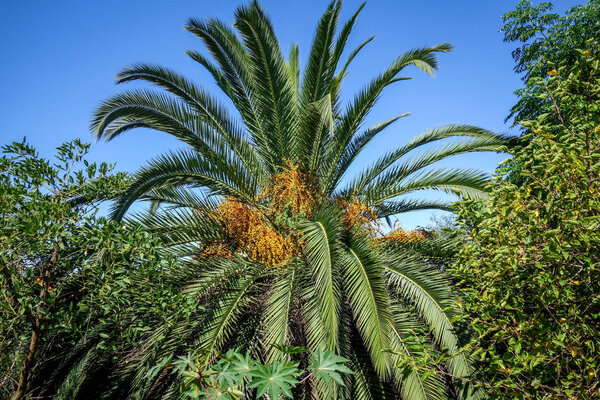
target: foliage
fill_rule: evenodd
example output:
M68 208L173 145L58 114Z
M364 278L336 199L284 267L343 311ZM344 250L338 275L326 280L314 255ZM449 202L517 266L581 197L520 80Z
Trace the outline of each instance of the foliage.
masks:
M516 63L515 72L523 74L524 88L518 89L515 93L519 99L507 119L512 118L514 126L523 121L534 120L540 115L552 111L552 103L541 95L546 91L536 83L536 79L545 77L547 73L553 69L550 64L561 64L568 68L577 60L578 56L577 48L587 48L589 40L600 41L600 2L596 0L590 0L583 4L572 7L563 16L551 12L552 6L551 2L544 2L534 6L531 0L521 0L515 10L508 12L503 17L504 25L502 29L505 42L515 42L520 45L511 53Z
M597 48L589 47L579 51L579 58L573 65L555 66L546 79L533 79L544 100L554 105L552 115L542 115L534 121L524 123L529 144L516 153L516 158L522 167L519 173L520 185L500 180L495 183L490 200L465 203L459 213L468 239L453 272L465 290L465 309L477 339L473 344L481 348L477 352L482 364L483 380L492 398L525 398L590 399L599 397L600 293L597 282L600 278L600 213L600 59Z
M344 383L340 374L342 373L347 374L352 374L352 371L347 367L344 364L350 360L337 356L331 352L320 349L317 353L311 354L310 363L306 370L310 370L313 376L318 379L323 379L326 384L329 384L331 380L333 380L343 387Z
M15 142L2 148L4 154L0 160L0 298L0 331L2 356L0 364L7 372L2 383L4 393L14 391L13 399L20 399L26 390L29 374L43 335L49 329L70 330L70 314L62 305L69 301L72 294L66 286L71 275L76 272L85 256L85 225L92 221L98 202L116 195L127 183L125 174L111 174L112 167L105 163L99 165L87 162L84 158L89 146L76 140L60 146L54 163L40 157L33 147L24 142ZM9 375L20 365L21 371L17 377ZM75 167L82 163L86 165L83 169L75 171Z
M298 362L292 362L286 357L280 361L264 364L252 358L248 351L244 355L235 349L231 349L225 354L218 354L205 364L202 357L195 353L190 353L184 356L179 356L175 361L167 357L149 372L154 376L167 369L172 368L172 373L178 374L184 377L180 390L184 398L199 399L213 399L217 398L234 400L244 398L244 388L256 389L254 399L265 398L269 399L292 398L292 389L299 383L310 379L322 380L327 384L333 379L341 385L345 385L340 374L352 374L353 372L344 364L350 361L331 352L321 350L317 353L311 354L308 366L304 369L300 369ZM305 353L306 349L296 348L290 348L294 354ZM289 349L281 348L289 357Z
M149 332L151 323L166 322L165 317L184 316L192 306L186 307L181 293L164 284L166 271L176 271L174 260L160 253L160 243L139 227L109 221L97 215L101 201L112 198L126 187L128 176L122 173L113 174L111 165L90 163L84 159L89 146L76 140L59 147L55 162L43 158L27 143L15 143L3 147L4 155L0 160L0 204L2 223L0 227L0 255L2 259L0 283L0 333L2 397L18 399L25 395L50 396L57 398L75 398L83 386L90 394L96 385L104 385L107 365L117 362L115 355L132 349Z
M410 50L401 55L344 105L339 94L352 61L371 39L364 41L342 61L348 39L361 8L338 30L341 2L331 2L320 20L302 72L296 45L285 58L266 12L254 1L236 9L234 26L215 19L189 20L186 29L202 40L212 59L194 50L186 53L208 71L225 97L223 101L174 71L156 65L136 64L118 73L117 82L144 81L159 88L126 90L100 103L91 125L96 138L110 140L132 129L146 127L173 135L187 146L159 157L137 172L111 212L114 220L145 228L181 266L169 273L167 288L179 288L185 304L197 305L185 313L174 313L168 320L153 319L137 347L126 346L111 367L105 390L81 388L80 395L105 398L175 398L182 379L169 373L149 374L161 360L178 358L192 349L198 352L201 365L235 347L262 362L262 377L288 373L283 347L306 347L313 355L334 353L348 360L354 375L345 374L328 382L310 378L290 389L295 398L390 398L441 399L448 395L467 398L475 394L463 381L436 373L424 376L419 370L404 377L393 368L399 358L390 350L413 355L402 343L417 327L426 331L431 352L456 352L463 343L459 328L451 323L458 311L449 280L416 249L391 240L374 241L372 222L402 213L426 208L451 209L449 203L420 200L419 191L431 189L464 199L485 198L488 175L477 170L436 167L437 162L459 154L480 151L505 151L511 142L507 137L470 125L450 125L429 130L389 152L353 178L346 175L373 138L407 114L401 114L364 130L364 121L387 86L407 78L402 75L411 65L432 76L437 68L437 54L450 51L448 43ZM473 370L467 354L460 354L444 363L443 369L459 379L469 376ZM125 216L131 205L138 200L150 201L152 209ZM293 386L290 380L278 387L257 385L265 393ZM306 354L292 354L287 361L307 365ZM127 315L137 316L133 304ZM89 326L102 326L100 319Z

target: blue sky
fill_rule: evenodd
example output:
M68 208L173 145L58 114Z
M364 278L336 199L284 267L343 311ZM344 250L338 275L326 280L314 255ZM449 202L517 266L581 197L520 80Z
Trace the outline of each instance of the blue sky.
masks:
M187 49L202 49L201 42L182 28L189 17L217 17L228 23L233 22L233 11L241 1L204 1L92 0L30 1L22 0L3 4L0 20L0 51L3 56L0 65L0 144L25 137L46 156L52 155L55 147L76 137L90 142L89 124L93 110L101 100L121 90L114 85L114 76L121 68L140 61L162 64L182 73L212 91L215 87L206 72L183 53ZM412 114L396 124L372 144L358 166L367 166L378 155L404 142L425 129L449 123L469 123L500 132L510 132L503 120L516 99L512 92L522 84L513 71L513 62L510 55L513 46L502 42L501 15L515 7L517 0L457 1L432 0L412 1L370 0L362 12L349 43L350 49L372 35L377 37L356 59L345 82L342 95L348 98L388 65L397 56L410 48L449 42L455 46L454 52L440 56L440 69L435 80L411 68L408 74L416 79L399 83L389 88L367 122L371 124L404 112ZM292 43L299 43L301 60L305 62L317 20L327 5L326 1L307 0L302 1L261 0L271 17L286 55ZM96 143L92 146L90 160L116 162L119 170L134 171L149 159L169 149L181 147L176 141L161 133L140 130L129 133L110 143ZM447 165L481 168L490 171L507 156L484 154L455 157ZM417 212L402 217L400 222L405 229L427 224L431 213ZM347 18L360 5L358 0L345 0L342 17ZM554 2L559 13L580 2L563 0Z

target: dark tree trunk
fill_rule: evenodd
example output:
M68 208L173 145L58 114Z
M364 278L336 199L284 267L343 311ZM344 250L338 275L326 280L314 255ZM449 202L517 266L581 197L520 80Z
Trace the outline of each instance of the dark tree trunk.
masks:
M17 389L10 400L20 400L24 395L27 387L28 379L29 372L33 363L35 354L38 346L38 342L40 334L41 326L41 321L38 317L33 322L33 328L30 339L28 351L25 359L21 368L19 380Z
M32 324L32 331L27 354L21 368L19 380L17 388L11 399L12 400L19 400L23 398L27 389L29 374L34 362L34 359L41 333L42 317L40 313L31 312L29 318ZM60 244L57 244L51 256L49 263L42 276L43 280L43 285L40 297L39 307L42 308L46 305L45 298L50 288L50 279L51 273L57 261Z

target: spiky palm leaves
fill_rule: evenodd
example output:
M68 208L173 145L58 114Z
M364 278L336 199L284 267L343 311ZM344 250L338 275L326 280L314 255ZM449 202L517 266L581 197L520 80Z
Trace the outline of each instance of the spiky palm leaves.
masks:
M174 330L162 325L144 344L144 355L125 368L132 377L131 398L144 398L154 386L145 372L164 355L180 352L188 346L204 349L209 354L237 343L268 360L282 355L271 344L296 345L334 350L350 359L357 373L346 388L326 386L309 379L307 391L315 398L392 398L395 392L408 399L441 399L449 389L469 397L470 390L456 388L447 376L468 377L471 368L464 354L456 356L445 364L447 375L432 374L424 378L418 369L405 377L396 367L401 353L416 356L406 340L422 328L430 331L428 347L458 351L460 341L452 324L452 293L447 281L414 252L381 242L375 246L371 238L344 226L337 199L356 198L382 218L417 209L450 207L446 204L410 197L422 189L436 189L465 198L481 196L488 176L475 170L435 168L435 162L461 153L505 150L507 138L476 127L458 124L430 130L386 154L352 180L345 173L373 138L404 115L400 115L362 131L364 120L386 87L405 78L399 75L409 65L432 75L437 66L436 54L451 50L448 44L410 50L399 57L344 106L340 98L341 85L352 60L371 38L352 51L343 66L340 62L360 8L337 34L341 3L332 2L320 20L303 74L296 45L285 59L269 19L256 2L236 9L234 30L218 20L189 20L186 28L204 42L213 60L195 51L186 52L210 73L227 99L236 107L233 115L222 102L186 78L163 67L139 63L118 74L118 83L140 80L155 84L160 90L128 90L101 103L91 125L98 139L110 140L130 129L145 127L168 133L186 143L187 149L160 156L138 172L130 188L116 204L113 215L121 219L133 202L143 198L164 206L136 219L158 235L189 265L184 286L189 296L195 296L207 309ZM301 250L283 266L262 265L240 251L228 257L197 257L209 242L224 240L224 229L213 212L222 199L232 199L259 211L270 207L269 202L259 195L287 162L313 178L318 198L310 214L294 214L292 220L282 224L265 212L268 225L294 232L301 238ZM414 155L423 145L454 138L450 143ZM174 392L175 386L165 385L165 398Z

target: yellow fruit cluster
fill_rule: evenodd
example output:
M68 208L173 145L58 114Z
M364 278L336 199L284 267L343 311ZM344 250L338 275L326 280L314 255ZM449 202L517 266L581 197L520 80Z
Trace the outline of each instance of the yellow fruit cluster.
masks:
M419 228L413 230L409 230L405 231L399 226L397 226L385 236L381 237L381 240L389 241L401 244L410 244L419 242L425 240L429 235L430 237L430 232L426 231L425 229Z
M215 257L230 258L232 255L232 251L228 246L223 243L219 243L215 242L216 243L211 243L206 246L203 251L202 254L203 257Z
M319 193L314 177L300 171L299 166L295 165L290 160L285 160L285 165L281 167L279 172L271 177L270 181L266 187L259 195L259 199L266 200L269 202L269 210L270 214L275 215L288 211L293 217L302 214L306 217L310 217L314 209Z
M201 256L209 256L230 257L235 253L267 265L279 265L283 264L298 252L298 241L297 236L289 232L284 232L290 227L284 226L276 229L273 224L277 217L284 214L289 218L293 218L301 214L309 218L313 211L318 194L314 180L310 175L301 172L298 166L286 160L284 166L280 167L280 172L272 176L263 189L257 196L257 201L265 205L264 210L231 198L225 198L214 212L214 216L224 225L229 239L226 243L218 242L207 244Z
M369 234L369 236L374 237L378 233L380 233L379 225L375 211L370 207L364 203L353 194L348 200L340 200L338 203L342 210L342 215L344 227L347 229L358 229Z
M230 257L234 252L266 265L273 265L282 264L295 254L297 250L296 242L292 236L285 236L275 230L266 220L258 209L231 198L225 198L215 211L215 217L225 226L229 239L228 243L211 243L204 249L203 256L211 256Z
M229 258L234 254L246 257L262 264L284 266L286 262L299 253L301 242L300 234L294 231L290 222L300 217L310 218L320 195L316 181L311 175L302 172L298 166L286 160L280 171L272 176L257 196L256 204L249 204L226 196L211 214L225 227L227 239L206 244L202 253L202 257L222 257ZM342 210L342 223L344 229L363 232L372 239L393 240L402 243L412 243L425 239L427 233L423 230L404 231L399 227L386 236L382 236L381 228L374 210L353 194L350 198L329 200L337 204Z

